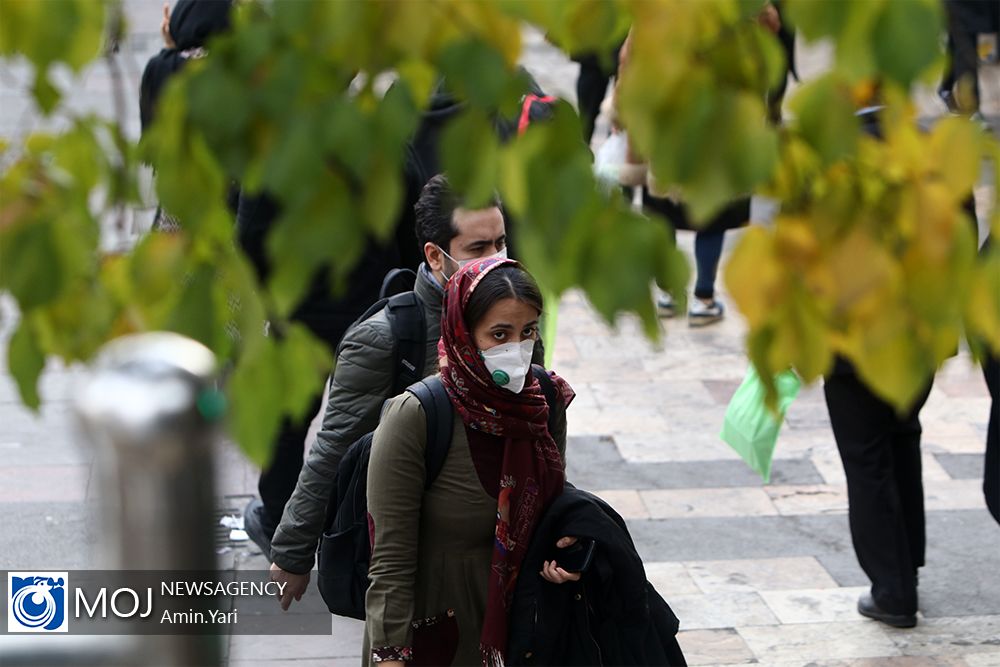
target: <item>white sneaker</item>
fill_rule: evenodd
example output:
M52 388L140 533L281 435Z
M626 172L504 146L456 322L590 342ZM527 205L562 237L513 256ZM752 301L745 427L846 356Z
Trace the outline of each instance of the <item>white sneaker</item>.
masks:
M688 314L690 327L700 327L709 325L719 321L724 318L724 307L719 301L715 300L707 304L699 298L692 298Z
M673 318L676 314L676 309L675 304L670 294L662 291L657 298L656 303L657 313L660 318Z

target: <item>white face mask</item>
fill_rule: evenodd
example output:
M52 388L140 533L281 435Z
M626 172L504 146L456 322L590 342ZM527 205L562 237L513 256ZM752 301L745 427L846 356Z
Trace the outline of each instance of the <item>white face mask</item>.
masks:
M446 275L442 267L442 275L446 281L468 264L481 259L491 259L489 258L506 259L508 256L506 247L494 254L486 257L478 258L473 258L461 260L456 260L441 247L437 246L441 253L445 255L449 259L459 266L451 275Z
M517 343L512 342L496 346L480 352L486 366L495 384L516 394L523 389L527 375L530 371L531 363L535 341L530 338Z

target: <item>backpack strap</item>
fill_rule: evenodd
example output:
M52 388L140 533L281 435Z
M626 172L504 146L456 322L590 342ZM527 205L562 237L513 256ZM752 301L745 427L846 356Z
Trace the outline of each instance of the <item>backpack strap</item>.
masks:
M388 299L382 298L374 303L351 324L347 329L348 332L352 330L378 312L384 309L388 303ZM346 333L338 343L335 356L339 357L343 345L346 338Z
M379 295L381 300L405 291L412 291L416 281L416 272L407 268L394 268L387 273L383 280ZM397 285L403 286L403 289L395 289Z
M435 375L423 379L409 386L407 390L418 398L424 411L427 424L425 459L426 472L425 479L425 488L430 488L442 469L450 447L453 427L453 411L451 401L439 376ZM532 365L532 372L538 381L550 409L548 425L551 434L555 417L556 389L547 371L539 365Z
M409 386L407 390L418 398L425 413L427 428L425 455L425 489L429 489L440 473L450 448L453 425L453 414L451 401L439 376L435 375L423 379Z
M547 104L551 104L558 100L556 97L543 95L529 94L523 97L521 113L519 118L517 130L519 135L523 134L527 129L531 121L531 114L532 106L536 103Z
M395 295L387 299L384 306L394 339L393 386L392 395L398 395L411 385L423 378L426 359L426 324L422 304L414 292L410 291Z
M556 398L556 388L546 369L537 364L532 364L531 369L532 373L539 383L539 384L549 408L548 426L550 434L553 432L553 425L555 420Z

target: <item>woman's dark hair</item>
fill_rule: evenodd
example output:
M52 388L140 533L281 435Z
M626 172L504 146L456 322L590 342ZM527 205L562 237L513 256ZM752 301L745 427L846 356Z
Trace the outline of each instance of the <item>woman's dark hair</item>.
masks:
M464 309L465 323L471 332L494 304L505 298L513 298L534 307L539 313L543 312L543 300L540 290L530 274L518 266L506 265L496 268L486 274L472 293Z

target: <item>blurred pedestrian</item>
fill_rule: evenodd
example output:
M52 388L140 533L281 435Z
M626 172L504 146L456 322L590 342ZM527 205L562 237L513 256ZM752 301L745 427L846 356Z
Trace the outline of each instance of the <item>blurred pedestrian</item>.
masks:
M164 3L160 31L165 47L148 61L141 79L139 101L141 130L144 135L151 126L155 117L157 104L166 83L191 60L207 56L206 45L210 38L229 30L231 23L232 0L178 0L172 12L168 4ZM153 220L152 229L169 233L180 229L179 221L158 206ZM233 187L230 191L229 200L230 208L235 212L239 188Z
M824 379L824 393L832 429L845 472L848 496L848 514L853 546L860 565L871 581L871 590L860 597L857 607L860 614L897 628L910 628L916 626L918 570L925 562L926 533L922 476L920 412L931 391L933 376L929 378L903 413L871 390L848 360L838 356L831 371ZM864 132L877 137L882 137L879 121L880 106L870 106L858 113Z
M996 0L945 0L944 5L947 17L947 44L948 64L937 92L950 111L967 115L978 115L980 96L978 38L980 34L997 33L1000 29L1000 3Z

